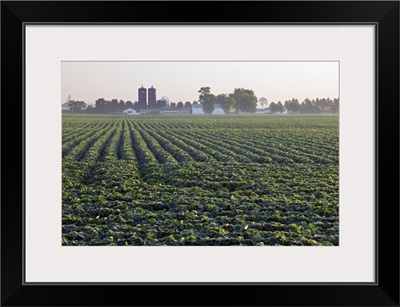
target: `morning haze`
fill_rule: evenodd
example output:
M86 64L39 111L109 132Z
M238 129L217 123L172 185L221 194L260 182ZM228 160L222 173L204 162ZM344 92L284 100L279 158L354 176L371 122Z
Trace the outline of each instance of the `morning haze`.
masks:
M62 62L62 92L61 103L67 102L69 94L73 100L80 100L92 105L99 98L137 101L138 87L143 86L147 88L154 86L157 90L157 99L167 95L172 102L198 100L198 90L204 86L210 86L212 94L231 93L236 88L252 89L258 98L265 97L270 102L276 102L296 98L301 102L306 98L339 98L339 62L86 62Z

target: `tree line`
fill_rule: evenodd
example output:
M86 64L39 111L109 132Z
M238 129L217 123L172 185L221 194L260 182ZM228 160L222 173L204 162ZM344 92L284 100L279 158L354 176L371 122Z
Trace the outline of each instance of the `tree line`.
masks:
M216 95L212 94L210 87L201 87L199 91L199 102L203 105L203 109L204 113L209 114L213 112L215 108L215 104L219 104L225 113L237 113L241 112L248 113L255 113L256 111L258 98L255 95L253 90L241 88L235 88L233 93L226 94L224 93Z
M211 93L211 87L201 87L199 91L199 100L191 102L187 100L184 104L182 101L170 103L170 107L180 109L184 107L190 107L195 104L202 104L204 113L211 114L215 109L215 105L219 104L225 113L256 113L257 106L268 107L271 113L280 113L307 114L330 113L339 113L339 98L329 99L331 98L317 98L311 100L307 98L300 103L296 98L282 102L272 102L268 105L268 100L264 97L258 99L255 95L253 90L241 88L235 88L232 93L227 94L225 93L215 95ZM72 113L122 113L126 108L131 108L139 112L140 110L138 102L134 102L115 99L107 100L103 98L96 99L94 106L88 105L83 101L77 100L71 100L69 95L67 103Z
M292 100L286 100L283 105L286 110L290 113L310 114L321 113L339 113L339 98L334 98L333 100L329 98L318 98L311 100L307 98L300 103L297 99L293 98ZM279 113L282 108L278 106L279 102L275 106L272 102L270 105L271 110L275 110L276 108L280 108Z
M210 87L202 87L198 92L200 93L199 98L200 103L203 105L203 111L207 114L211 114L215 108L215 104L219 104L225 113L256 113L257 106L266 107L268 106L268 101L264 96L259 99L255 95L253 90L241 88L235 88L233 92L234 93L213 95ZM328 113L339 113L339 99L337 98L332 99L328 98L318 98L311 100L307 98L299 104L298 99L294 98L283 102L279 101L276 103L272 101L269 105L269 109L271 113L283 113L287 111L289 113L307 114Z

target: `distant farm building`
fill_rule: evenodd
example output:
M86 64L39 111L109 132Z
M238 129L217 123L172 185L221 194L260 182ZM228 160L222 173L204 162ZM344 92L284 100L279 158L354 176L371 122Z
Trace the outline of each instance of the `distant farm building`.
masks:
M149 109L153 109L157 108L156 94L156 90L152 85L151 88L148 88L148 107Z
M161 109L161 114L171 115L176 114L191 114L192 107L185 107L180 109L171 107L172 106L166 106L162 108Z
M147 107L147 89L143 87L143 84L138 90L138 104L140 109L146 109Z
M183 114L191 114L192 112L192 107L182 107L184 108L180 109L182 115Z
M223 110L219 104L215 104L214 107L214 111L210 114L225 114L224 110Z
M142 109L138 112L140 112L140 114L160 114L160 110L158 109Z
M159 109L169 105L169 99L167 96L163 96L163 97L157 100L156 88L153 86L147 89L142 85L138 90L138 104L140 111L148 109L152 110Z
M161 114L179 114L178 111L179 110L170 106L165 106L161 108Z
M272 113L269 107L267 108L257 108L256 110L256 114L270 114Z
M169 98L165 96L163 96L163 97L157 100L156 104L158 109L160 109L164 108L164 107L169 105Z
M205 112L203 110L203 105L201 104L193 104L192 107L192 114L205 114ZM215 103L213 112L210 114L225 114L224 110L223 110L219 104L216 104Z
M137 112L133 109L131 108L129 108L123 111L123 113L130 115L138 115L141 114Z
M193 104L192 107L192 114L204 114L203 108L202 104Z

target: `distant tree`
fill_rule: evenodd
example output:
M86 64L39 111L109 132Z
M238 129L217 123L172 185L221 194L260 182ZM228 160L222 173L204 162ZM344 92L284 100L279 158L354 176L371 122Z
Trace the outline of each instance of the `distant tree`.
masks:
M93 113L94 112L93 108L94 109L92 105L88 105L86 109L86 113Z
M99 105L100 107L100 113L108 113L110 110L110 101L108 100L104 100L106 99L101 98L101 104Z
M317 97L316 101L312 100L312 102L310 99L306 98L304 101L304 104L307 106L311 106L315 104L318 104L319 103L319 99Z
M257 100L258 100L253 91L253 90L241 88L235 88L232 96L235 100L236 102L236 106L235 104L236 111L241 111L247 113L254 113L256 112Z
M215 98L215 102L218 103L225 112L226 113L228 112L224 110L227 108L226 107L226 101L228 97L228 95L224 94L218 94Z
M192 105L197 105L199 103L197 101L193 101Z
M320 109L321 102L322 101L318 98L311 100L307 98L301 104L299 113L302 114L310 114L321 113L321 107Z
M233 98L233 94L229 94L227 99L226 102L226 109L228 111L225 111L225 108L224 110L225 112L231 112L235 110L236 106L236 101L234 97Z
M203 109L204 113L208 114L212 114L215 108L215 96L211 94L209 96L208 94L202 105L203 105Z
M125 102L122 100L120 100L118 106L118 111L121 112L124 110L125 110Z
M278 108L276 103L275 102L271 102L269 106L270 109L272 113L277 113L279 108Z
M220 104L224 103L224 102L228 96L229 95L222 93L224 94L220 94L216 95L216 103Z
M328 100L326 98L322 98L321 101L320 106L319 106L322 112L325 112L328 108Z
M318 98L316 98L314 102L314 99L312 102L308 99L306 98L304 102L305 107L306 106L310 106L314 105L319 106L320 104L320 99Z
M300 111L300 107L301 107L297 99L293 98L292 100L285 101L285 102L284 106L289 113L299 113Z
M299 110L299 113L304 114L312 114L321 113L324 108L325 110L326 104L326 99L320 99L318 98L311 100L307 98L301 103Z
M281 102L279 100L277 104L277 109L279 113L283 113L285 110L285 109Z
M285 109L289 110L290 106L290 102L292 101L289 100L285 100L284 104L283 104L285 108Z
M210 89L210 87L202 87L198 92L200 93L199 97L199 101L203 106L203 110L206 114L210 114L214 111L214 107L216 99L215 95L211 94Z
M265 97L261 97L258 101L259 101L259 105L262 107L266 107L268 103L268 101Z
M106 106L106 102L104 98L100 98L95 101L95 105L96 113L104 113L105 111Z
M71 109L72 114L73 113L79 113L83 111L86 107L86 103L83 101L81 101L69 100L68 106L69 105Z
M203 96L207 94L211 94L211 88L209 87L201 87L199 91L197 92L200 93L199 98L199 102L202 102Z
M110 102L109 107L109 111L115 113L113 112L118 112L119 110L118 111L119 104L118 99L112 99Z
M138 101L135 101L132 105L131 109L132 107L135 111L139 112L140 111L140 107ZM126 104L128 107L128 102Z
M220 104L221 108L223 109L225 113L229 113L235 106L236 101L235 100L233 97L233 94L225 95L227 94L220 94L216 96L216 103Z
M191 107L192 105L190 101L186 101L184 106L187 107Z
M170 105L172 108L176 108L176 106L177 106L175 102L171 102Z
M324 111L327 112L332 112L332 110L334 107L334 101L328 97L327 99L326 97L326 107Z
M332 113L338 113L339 111L339 98L334 98L333 100L333 104L331 110Z
M183 102L181 101L180 100L177 104L177 108L180 109L184 108L183 107Z
M126 109L127 108L133 108L134 104L129 100L125 102Z

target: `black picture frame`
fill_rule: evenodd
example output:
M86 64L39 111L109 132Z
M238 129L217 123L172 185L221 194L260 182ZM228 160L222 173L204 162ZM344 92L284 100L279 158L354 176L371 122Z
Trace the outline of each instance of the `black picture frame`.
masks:
M131 1L31 1L2 1L1 6L1 217L1 306L124 306L128 305L157 306L201 306L369 306L399 306L399 1L344 1L340 2L322 1L257 1L253 2L237 1L230 2L206 1L192 2L148 1L139 2ZM26 285L23 278L24 170L24 24L32 22L46 24L93 23L145 23L186 24L192 23L233 24L263 23L296 24L376 24L376 160L376 213L377 239L376 262L376 284L343 283L333 284L239 284L197 283L185 284L112 284ZM135 14L134 11L147 11L151 7L152 14Z

